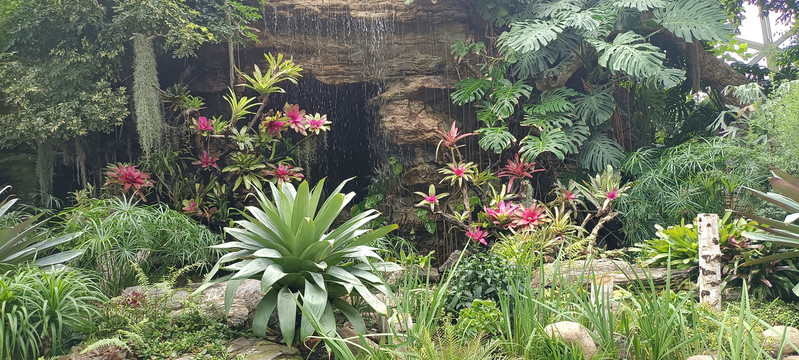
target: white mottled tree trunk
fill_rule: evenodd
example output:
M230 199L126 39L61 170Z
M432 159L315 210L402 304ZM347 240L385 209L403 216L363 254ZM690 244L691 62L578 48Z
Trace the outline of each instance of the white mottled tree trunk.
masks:
M698 214L698 240L700 301L719 311L721 310L721 260L722 254L720 248L720 240L718 228L719 219L717 214Z

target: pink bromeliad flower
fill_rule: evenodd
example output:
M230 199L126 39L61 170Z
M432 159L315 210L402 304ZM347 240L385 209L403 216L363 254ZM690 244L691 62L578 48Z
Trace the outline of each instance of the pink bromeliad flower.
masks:
M606 198L611 201L616 199L619 195L619 191L618 189L614 187L611 191L605 194Z
M498 205L496 209L492 208L485 208L485 212L486 212L490 220L496 225L504 225L510 220L513 213L519 207L510 202L506 203L503 199Z
M303 169L299 167L294 167L285 163L281 163L276 166L270 164L271 168L272 169L264 171L264 175L271 176L275 178L280 185L285 182L289 182L293 180L300 180L304 177L301 172Z
M474 227L469 229L466 234L467 237L474 241L476 241L482 244L483 245L487 245L486 236L487 238L488 233L480 228L481 227Z
M204 169L205 169L213 167L218 169L218 166L216 162L220 159L217 157L211 156L207 151L203 151L199 159L199 161L195 161L194 164L199 164L203 170Z
M327 115L321 115L317 113L313 115L306 115L305 118L307 122L308 126L308 130L313 133L318 135L321 131L325 131L330 130L330 126L331 122L327 120Z
M564 198L568 201L573 201L577 199L577 194L575 193L571 193L567 190L564 190Z
M272 136L279 136L282 129L286 123L285 121L280 121L284 119L279 111L275 116L267 118L262 124L262 128L268 130L268 133Z
M196 212L198 209L198 204L193 200L184 200L183 203L184 207L182 209L183 211L188 212Z
M305 118L306 110L300 110L298 104L291 105L287 103L284 107L284 111L285 115L288 119L289 127L293 130L303 135L307 135L306 129L307 125L307 122Z
M434 130L438 135L440 139L439 146L442 144L447 148L451 148L456 146L457 141L469 136L476 135L475 133L469 133L461 134L459 129L457 128L455 120L453 122L450 129L447 133L440 130Z
M194 123L196 130L201 132L214 130L213 129L213 120L208 120L208 118L203 116L201 116L194 120Z
M415 206L422 206L429 205L431 210L434 211L436 206L441 199L449 195L448 193L436 194L435 186L430 184L428 193L426 194L422 192L417 192L413 193L423 197L424 199Z
M513 227L521 227L525 228L539 225L543 219L545 215L545 208L535 203L528 208L520 207L514 212Z

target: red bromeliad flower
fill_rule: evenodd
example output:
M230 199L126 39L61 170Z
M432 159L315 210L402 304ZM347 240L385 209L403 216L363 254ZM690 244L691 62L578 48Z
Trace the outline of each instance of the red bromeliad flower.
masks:
M435 186L431 184L429 187L429 190L427 194L421 192L417 192L413 193L423 197L424 199L415 206L420 206L429 205L431 210L434 211L435 207L441 199L449 195L448 193L436 194Z
M307 123L305 118L306 110L300 110L298 104L291 105L287 103L284 107L284 112L286 117L288 117L289 127L295 131L303 135L307 135L306 131Z
M454 120L450 129L446 134L440 130L434 130L439 136L442 140L438 144L443 144L449 148L455 147L456 142L466 137L471 136L476 134L473 133L460 134L459 130L456 126L456 122Z
M186 212L196 212L198 209L198 204L193 200L183 200L182 204L183 202L184 207L181 209Z
M466 234L467 237L474 241L476 241L484 245L488 245L487 244L486 238L488 234L487 232L483 230L478 226L479 227L474 227L469 229Z
M520 207L514 212L513 226L518 227L531 227L539 225L544 218L546 209L542 206L540 206L536 203L526 208Z
M618 189L614 187L611 191L605 194L606 198L611 201L616 199L617 198L619 194L619 190Z
M218 166L216 162L220 158L211 156L207 151L203 151L203 152L198 161L194 161L193 164L197 165L200 164L202 169L206 169L211 167L219 169L218 168Z
M122 191L127 194L132 189L134 194L138 194L145 202L146 200L141 192L141 190L155 184L155 181L150 179L150 174L138 171L134 166L122 164L115 165L111 165L108 171L105 173L108 177L105 185L118 185L122 187Z
M194 120L195 129L201 132L214 130L213 129L213 120L209 121L206 117L202 116L201 116Z
M274 177L277 181L279 185L285 182L289 182L293 180L301 180L304 176L300 173L303 169L299 167L294 167L285 163L281 163L276 166L269 164L272 169L264 171L264 175Z
M284 119L281 115L282 115L279 111L275 116L267 118L262 124L262 129L267 129L269 134L273 136L279 136L282 129L286 123L285 121L280 121Z
M514 180L526 178L532 178L534 172L546 171L543 169L535 169L536 162L528 163L521 159L519 153L517 153L514 160L508 160L507 163L498 174L501 177L510 177L508 184L509 190L512 186Z
M577 199L577 194L575 193L571 193L567 190L564 190L564 198L568 201L573 201Z
M485 211L491 221L496 225L504 225L510 220L513 213L519 207L510 202L506 203L503 199L498 205L496 209L486 207Z

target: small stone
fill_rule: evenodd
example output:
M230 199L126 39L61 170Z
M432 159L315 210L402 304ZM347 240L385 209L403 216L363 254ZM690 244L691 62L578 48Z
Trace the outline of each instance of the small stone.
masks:
M779 326L775 326L770 329L767 329L762 333L765 340L763 344L764 348L771 353L776 354L780 349L780 345L783 339L783 334L785 334L785 341L782 347L782 354L785 355L796 354L797 352L791 344L799 347L799 330L793 327Z
M237 355L243 355L246 360L303 360L298 349L257 338L238 338L228 343L229 350L234 357Z
M544 328L544 332L549 336L554 338L558 338L570 345L578 345L582 350L583 355L586 359L590 359L598 353L597 347L589 331L582 325L576 322L562 321L548 325Z
M338 335L343 339L349 340L348 341L347 345L353 353L358 353L360 350L357 345L364 347L368 346L375 350L379 350L379 345L373 341L365 337L364 336L365 344L361 342L360 334L355 330L353 325L349 322L345 322L340 329L337 330Z

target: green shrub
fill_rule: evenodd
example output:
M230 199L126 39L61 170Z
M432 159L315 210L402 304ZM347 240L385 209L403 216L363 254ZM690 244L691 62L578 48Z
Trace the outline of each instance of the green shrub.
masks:
M318 320L325 335L336 331L333 308L339 309L348 319L359 333L366 333L366 327L360 314L353 306L341 299L345 295L357 295L379 314L387 315L387 305L372 292L373 288L388 295L388 290L374 271L390 271L400 269L396 264L381 261L374 248L366 245L396 229L396 225L385 226L371 231L365 226L380 215L376 210L367 210L353 217L333 230L330 229L339 214L354 197L354 193L342 194L343 182L323 202L322 195L324 184L323 179L312 190L307 182L303 182L296 188L286 181L279 190L272 182L272 201L260 190L255 190L258 206L249 206L244 220L236 221L238 227L225 229L235 240L215 247L236 250L223 256L209 275L209 280L219 268L234 272L217 280L229 279L225 304L229 311L233 294L244 279L251 278L259 280L265 295L258 305L253 322L253 330L259 337L266 334L268 320L273 312L277 312L282 335L286 344L294 344L299 324L299 340L304 340L314 332L313 326L305 315L297 325L298 303Z
M458 318L457 327L458 331L465 338L475 338L482 335L491 336L499 334L503 317L495 302L491 300L483 300L477 299L472 302L471 306L460 310Z
M492 254L477 252L464 259L462 265L453 270L454 272L446 305L450 310L457 311L471 305L475 299L493 300L498 303L500 295L511 290L511 284L518 279L517 266L513 264L508 264L500 258Z
M200 264L201 268L209 268L212 261L218 257L219 251L209 247L219 243L219 237L189 217L162 205L149 206L140 204L133 199L97 199L89 198L81 201L73 207L65 210L59 214L58 233L69 233L80 230L84 233L67 245L71 248L85 250L85 254L77 260L77 266L97 271L103 276L102 288L108 294L115 294L123 288L136 284L135 273L132 263L138 264L151 278L163 275L171 268L179 268L192 264Z
M34 359L38 356L47 355L58 355L70 347L67 341L77 334L90 331L94 326L92 320L99 313L95 305L105 299L95 284L95 280L75 270L60 270L52 269L47 272L35 267L20 267L14 273L8 272L0 276L0 359Z

